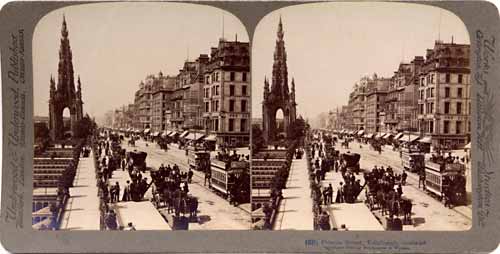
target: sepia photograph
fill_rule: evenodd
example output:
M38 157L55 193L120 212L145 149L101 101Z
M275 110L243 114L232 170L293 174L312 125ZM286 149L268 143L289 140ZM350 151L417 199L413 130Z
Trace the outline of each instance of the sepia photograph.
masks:
M176 3L124 3L81 4L57 9L44 16L36 26L33 42L34 100L34 135L32 229L46 231L99 230L251 230L250 179L250 51L248 34L243 24L232 14L217 8L203 5Z
M312 3L278 9L263 18L257 25L252 42L252 142L251 146L252 182L252 229L257 230L414 231L466 231L472 227L471 132L471 52L469 35L464 23L453 13L437 7L406 3Z

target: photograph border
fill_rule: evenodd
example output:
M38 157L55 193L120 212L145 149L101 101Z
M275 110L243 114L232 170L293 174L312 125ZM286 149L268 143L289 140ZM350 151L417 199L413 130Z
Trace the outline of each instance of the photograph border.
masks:
M27 223L31 217L32 184L33 148L33 90L32 39L34 30L39 20L47 13L66 6L99 2L73 2L11 2L5 5L0 12L0 40L2 75L3 150L2 159L2 199L0 230L0 239L6 250L13 252L122 252L143 253L148 252L191 253L236 252L253 253L267 252L308 253L339 252L426 252L439 253L486 252L496 249L500 235L498 218L500 187L499 179L495 171L500 164L499 149L500 136L493 134L500 126L498 107L500 103L500 64L497 41L500 34L498 10L492 3L481 1L433 2L423 1L398 1L398 3L415 3L443 8L457 15L467 27L471 43L471 58L472 80L471 93L473 113L471 117L472 131L471 135L473 206L472 229L463 231L384 232L350 231L346 232L290 231L281 232L259 231L216 231L184 232L140 231L132 232L70 231L36 232ZM314 2L195 2L181 1L187 3L207 5L220 8L238 17L247 29L251 46L255 28L259 22L266 14L287 6ZM15 80L12 75L21 78ZM250 78L256 82L261 80Z

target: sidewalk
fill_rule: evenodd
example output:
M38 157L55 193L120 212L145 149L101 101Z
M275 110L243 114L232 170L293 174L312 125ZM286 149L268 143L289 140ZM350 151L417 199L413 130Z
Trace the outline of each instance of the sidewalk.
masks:
M67 202L60 228L62 230L100 230L100 218L98 190L96 186L96 180L95 167L93 159L93 152L92 150L88 158L80 158L74 182L74 187L70 188L70 196Z
M291 167L286 189L283 189L283 199L280 204L279 210L274 225L273 230L313 230L313 219L312 204L313 202L310 196L310 185L306 159L304 158L300 160L293 160Z

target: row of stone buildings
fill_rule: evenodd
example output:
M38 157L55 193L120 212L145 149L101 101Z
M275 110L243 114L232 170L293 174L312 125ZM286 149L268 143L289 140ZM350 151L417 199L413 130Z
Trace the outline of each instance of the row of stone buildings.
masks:
M470 45L453 43L453 39L450 43L436 41L433 49L427 49L425 58L417 55L410 63L401 63L391 78L378 77L375 73L372 77L363 77L354 85L353 90L349 95L348 104L331 112L329 116L328 127L337 130L345 130L368 134L389 133L410 133L423 139L424 137L435 146L443 145L462 146L470 142L470 123L471 103L470 88L471 84L470 71Z
M215 136L218 144L245 145L249 143L250 116L250 54L248 42L239 42L236 38L233 42L221 38L217 47L212 47L210 54L201 54L193 61L186 60L177 75L165 75L161 74L147 76L145 80L141 82L135 94L134 103L113 111L109 117L113 128L130 129L155 133L161 133L165 131L182 131L189 130Z

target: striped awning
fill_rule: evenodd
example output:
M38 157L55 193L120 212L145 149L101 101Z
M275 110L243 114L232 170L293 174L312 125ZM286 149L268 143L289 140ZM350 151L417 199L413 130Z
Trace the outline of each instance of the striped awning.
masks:
M399 141L406 142L413 142L419 139L419 136L410 134L406 134L402 136L399 139Z
M363 135L364 134L364 130L359 130L357 133L357 135Z
M404 134L405 133L398 133L394 138L399 140Z
M189 131L185 131L179 136L182 138L186 137L189 133Z

